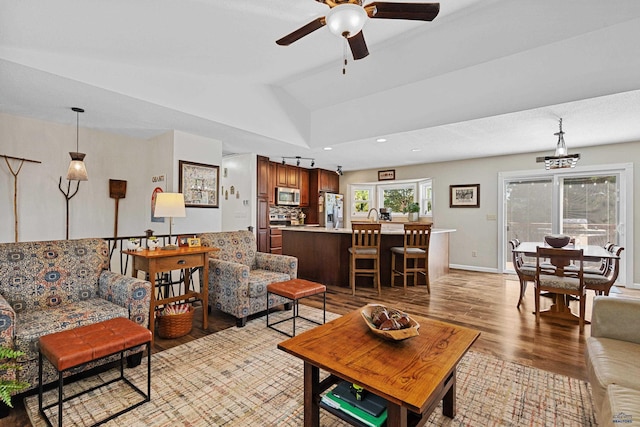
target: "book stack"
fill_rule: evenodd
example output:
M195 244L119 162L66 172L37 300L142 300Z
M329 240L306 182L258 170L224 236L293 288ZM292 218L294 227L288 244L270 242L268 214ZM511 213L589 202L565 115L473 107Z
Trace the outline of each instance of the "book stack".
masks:
M355 424L370 427L379 427L384 425L387 418L387 401L374 394L365 392L359 401L352 390L350 382L342 381L331 391L322 396L320 404L324 408L337 415L346 415L347 417L357 421Z

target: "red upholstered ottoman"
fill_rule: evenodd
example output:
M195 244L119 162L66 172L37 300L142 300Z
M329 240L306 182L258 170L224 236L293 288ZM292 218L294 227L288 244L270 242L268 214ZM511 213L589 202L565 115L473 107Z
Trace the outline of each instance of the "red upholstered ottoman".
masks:
M300 318L318 325L326 323L326 286L322 284L300 279L292 279L287 281L272 283L267 286L267 326L272 329L291 337L295 336L296 331L295 326L296 322L296 318ZM293 300L293 316L270 324L269 321L269 311L268 306L269 296L271 293ZM319 294L323 293L323 322L320 323L316 321L299 315L299 300L303 298ZM274 327L276 325L289 320L293 320L293 333L290 334Z
M47 409L58 406L58 426L62 427L62 402L76 398L81 395L116 381L123 381L142 396L143 400L111 416L95 425L101 424L137 407L146 402L150 401L151 377L151 350L150 345L152 336L150 330L125 318L115 318L109 320L43 336L39 340L39 411L45 419L48 425L52 425L46 413ZM109 382L66 398L62 398L64 371L120 352L120 376ZM147 354L147 394L143 392L124 377L124 351L146 344ZM58 371L58 401L45 407L42 400L43 390L42 378L43 368L43 357L47 358Z

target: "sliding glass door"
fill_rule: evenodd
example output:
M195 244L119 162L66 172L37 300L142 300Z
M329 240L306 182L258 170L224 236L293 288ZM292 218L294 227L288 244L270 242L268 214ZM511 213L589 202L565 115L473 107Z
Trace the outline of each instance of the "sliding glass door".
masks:
M586 168L582 170L570 170L521 173L500 173L500 179L503 207L500 217L501 263L500 270L508 272L513 271L512 256L508 242L513 239L524 241L542 242L546 234L566 234L574 237L577 244L604 246L608 241L627 248L627 237L625 233L625 224L627 224L627 205L622 195L627 194L627 170L623 168ZM623 258L618 283L626 283L626 263Z

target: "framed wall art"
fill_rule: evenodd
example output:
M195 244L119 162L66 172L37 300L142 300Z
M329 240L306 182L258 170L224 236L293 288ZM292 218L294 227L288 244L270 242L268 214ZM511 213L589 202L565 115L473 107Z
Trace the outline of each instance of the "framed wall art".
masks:
M463 208L467 207L472 208L479 208L480 204L480 184L473 184L471 185L450 185L450 208Z
M180 192L184 195L185 207L219 208L219 166L185 161L179 160L179 186Z
M388 180L395 180L395 170L384 170L382 171L378 171L378 179L379 181Z

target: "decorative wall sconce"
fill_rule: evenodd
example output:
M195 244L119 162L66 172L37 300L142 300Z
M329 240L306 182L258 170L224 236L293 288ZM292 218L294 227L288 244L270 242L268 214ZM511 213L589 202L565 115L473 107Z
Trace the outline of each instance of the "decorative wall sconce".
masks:
M284 156L286 157L282 157L282 164L285 165L287 159L292 160L296 160L296 166L300 166L301 162L301 160L310 160L310 167L314 167L315 165L315 159L311 158L307 158L299 156L292 157L288 157Z
M68 185L67 186L66 193L62 188L62 176L59 180L59 189L66 199L66 239L69 239L69 200L75 196L79 189L80 181L87 181L88 179L86 168L83 160L86 154L79 152L79 113L84 113L85 109L74 107L70 109L76 113L76 152L69 152L71 159L67 174ZM76 187L75 191L71 192L71 181L76 181Z

